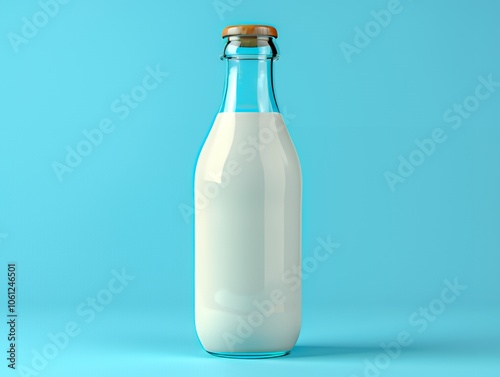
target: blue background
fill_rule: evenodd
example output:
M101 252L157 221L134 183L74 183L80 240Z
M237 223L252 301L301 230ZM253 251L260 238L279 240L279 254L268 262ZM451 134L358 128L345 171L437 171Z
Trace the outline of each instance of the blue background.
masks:
M475 92L480 76L500 82L500 3L493 1L402 1L387 26L376 29L372 12L388 9L388 1L221 1L227 6L217 12L212 1L69 1L15 52L8 33L22 34L23 16L30 20L42 9L38 1L3 0L0 11L0 288L7 291L7 262L18 263L18 364L31 368L33 356L51 342L48 336L62 331L73 320L81 331L37 374L41 376L265 375L370 376L364 370L382 351L380 343L393 341L401 331L408 331L415 341L378 373L385 376L498 376L500 369L500 195L500 91L497 87L457 129L443 120L443 113ZM193 222L179 209L191 207L195 160L220 103L225 65L219 59L223 45L220 32L227 24L271 23L278 28L281 59L275 64L277 98L300 157L304 178L303 257L311 257L319 236L341 244L329 259L317 265L304 283L303 329L295 350L285 358L255 361L218 359L204 353L195 335L193 316ZM67 145L75 148L84 137L82 131L98 127L102 118L110 118L116 128L60 182L52 167L54 161L64 163ZM397 171L401 155L406 159L416 148L414 140L428 138L438 126L448 138L392 192L383 174ZM447 280L457 280L468 288L421 333L408 322L411 314L439 298ZM169 75L123 120L110 105L141 83L149 68L158 67ZM76 308L106 288L116 269L136 277L87 324ZM373 27L370 42L347 59L341 48L343 42L354 45L357 27L362 29ZM8 329L3 318L0 327L0 350L5 356ZM0 294L0 318L7 314L6 294ZM0 365L1 375L22 375L7 368L5 359Z

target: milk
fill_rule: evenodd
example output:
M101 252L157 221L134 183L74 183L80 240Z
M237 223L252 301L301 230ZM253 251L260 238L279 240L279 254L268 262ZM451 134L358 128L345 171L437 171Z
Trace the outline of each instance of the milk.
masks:
M289 351L294 345L299 335L301 319L301 287L296 282L296 274L301 265L301 173L297 155L280 113L236 112L224 112L218 114L198 159L195 176L195 317L197 334L204 348L211 353L246 355ZM293 272L295 280L289 279Z

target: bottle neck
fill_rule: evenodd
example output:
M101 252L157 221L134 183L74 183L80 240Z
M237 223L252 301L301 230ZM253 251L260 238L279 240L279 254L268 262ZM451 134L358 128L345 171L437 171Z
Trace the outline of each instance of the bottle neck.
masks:
M273 59L249 59L245 60L233 59L227 59L227 69L224 93L220 112L279 112L275 97L273 83Z
M226 62L227 71L226 75L224 92L220 112L279 112L275 96L273 84L273 63L279 56L273 37L262 37L240 36L228 38L222 57Z

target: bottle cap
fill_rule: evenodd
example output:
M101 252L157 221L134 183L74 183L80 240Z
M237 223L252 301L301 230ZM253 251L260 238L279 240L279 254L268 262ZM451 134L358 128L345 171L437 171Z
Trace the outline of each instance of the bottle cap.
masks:
M267 25L255 25L238 25L228 26L223 30L222 35L223 38L233 36L268 36L276 38L278 37L278 33L275 27Z

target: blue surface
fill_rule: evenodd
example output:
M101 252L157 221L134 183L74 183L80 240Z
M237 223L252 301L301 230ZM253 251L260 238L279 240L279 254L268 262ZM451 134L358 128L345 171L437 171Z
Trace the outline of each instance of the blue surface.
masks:
M17 365L33 369L32 374L9 370L5 359L0 364L1 375L78 376L229 375L400 376L498 376L500 372L500 231L500 105L499 3L492 0L471 2L437 1L274 1L70 1L58 7L41 6L37 1L3 1L0 8L0 250L0 289L5 290L0 303L0 351L7 351L7 262L17 263ZM199 345L193 325L193 253L192 192L195 159L220 104L224 77L221 31L225 25L250 22L269 23L278 28L281 57L276 64L276 94L301 160L304 183L303 251L304 263L303 329L296 347L290 355L272 360L232 360L210 357ZM328 260L317 262L314 251L320 244L335 244ZM40 351L52 357L45 363L36 356ZM78 148L85 157L72 156Z

